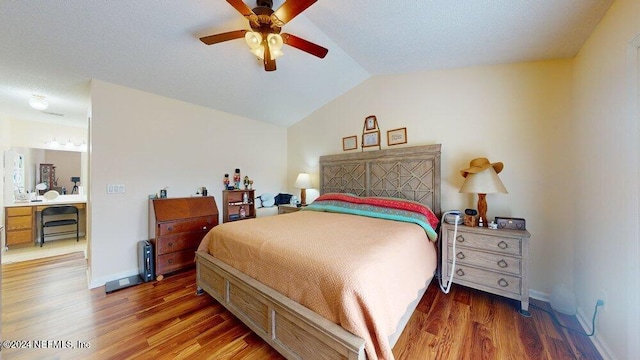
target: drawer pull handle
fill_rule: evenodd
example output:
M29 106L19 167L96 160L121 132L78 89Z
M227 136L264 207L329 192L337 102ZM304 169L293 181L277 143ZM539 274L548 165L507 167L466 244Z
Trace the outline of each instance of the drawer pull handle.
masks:
M458 269L456 272L457 275L460 276L464 276L465 274L465 273L462 269Z
M498 285L502 286L500 287L505 287L509 286L509 283L503 278L502 278L498 281Z
M205 226L204 225L202 229L205 230L208 228Z
M166 245L171 248L171 246L172 248L174 244L171 242L170 242Z
M172 231L173 230L173 226L169 226L168 229L168 231Z
M168 262L169 264L173 264L173 259L169 259Z
M462 235L458 235L456 238L457 241L460 242L464 242L465 240L463 236Z
M508 263L503 259L501 259L501 260L497 262L497 265L502 268L506 268L508 267Z
M459 259L464 259L465 257L466 256L462 253L464 252L460 252L455 256Z
M506 242L502 241L501 241L497 244L498 246L498 247L502 249L506 249L508 248L508 244Z

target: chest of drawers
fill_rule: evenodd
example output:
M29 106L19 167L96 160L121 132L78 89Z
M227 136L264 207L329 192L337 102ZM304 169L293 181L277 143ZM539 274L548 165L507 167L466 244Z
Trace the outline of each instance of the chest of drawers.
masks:
M34 239L34 235L33 230L34 226L33 207L29 206L22 206L18 207L5 207L6 246L28 243L33 243Z
M454 225L442 223L441 263L442 277L447 280L451 274L453 257L456 259L453 282L462 285L521 301L521 310L526 313L529 305L528 262L529 251L528 250L530 234L525 230L508 230L504 229L494 230L478 227L458 226L458 232L454 239ZM455 254L453 250L454 241L456 245Z
M202 239L210 229L218 224L218 210L214 197L190 197L188 198L177 198L155 199L150 200L149 209L149 236L154 249L155 273L157 280L162 280L166 274L194 266L195 252Z

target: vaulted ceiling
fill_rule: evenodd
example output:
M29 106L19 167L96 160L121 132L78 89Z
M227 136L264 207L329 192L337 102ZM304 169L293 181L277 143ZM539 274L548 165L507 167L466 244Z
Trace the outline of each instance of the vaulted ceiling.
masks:
M89 80L98 79L257 120L284 126L293 124L372 76L415 72L449 68L574 57L614 0L478 0L454 1L400 0L396 1L320 0L284 26L283 30L330 49L328 55L320 59L286 45L275 72L265 72L261 62L251 54L243 38L208 46L199 41L200 36L249 28L248 22L224 0L159 1L155 0L118 1L89 0L4 0L0 2L0 117L85 126L89 102ZM27 101L33 94L46 96L50 106L44 113L30 108ZM285 1L275 0L272 8L276 9ZM255 0L246 0L250 9L256 6Z

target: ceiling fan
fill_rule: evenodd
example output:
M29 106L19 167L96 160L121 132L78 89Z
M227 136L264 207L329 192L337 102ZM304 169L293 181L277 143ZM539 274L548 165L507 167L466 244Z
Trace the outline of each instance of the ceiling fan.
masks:
M328 54L328 49L288 33L281 33L281 28L287 23L318 0L287 0L277 10L273 11L273 0L256 0L257 6L251 10L242 0L226 0L248 20L252 31L246 30L239 30L206 36L199 39L205 44L210 45L244 37L251 49L251 52L263 61L265 71L276 71L276 65L275 60L283 54L281 48L286 44L320 58L324 58Z

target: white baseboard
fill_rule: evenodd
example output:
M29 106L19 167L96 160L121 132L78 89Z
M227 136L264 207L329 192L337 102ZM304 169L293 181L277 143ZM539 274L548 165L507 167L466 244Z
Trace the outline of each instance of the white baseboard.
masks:
M597 332L593 336L589 337L590 340L604 360L617 360L617 359L610 350L605 341L601 338ZM586 316L582 308L578 307L576 317L582 328L587 334L591 333L592 329L591 325L591 321L593 314L590 316ZM549 294L541 292L534 290L530 290L529 294L531 298L538 300L543 301L548 303L550 298ZM596 320L596 326L597 324L597 318Z
M613 353L609 348L607 344L599 335L597 331L594 335L589 338L598 351L604 360L618 360ZM591 333L592 329L591 322L592 322L593 314L586 316L582 308L578 307L576 316L583 329L588 333ZM596 319L596 330L597 328L597 317Z

